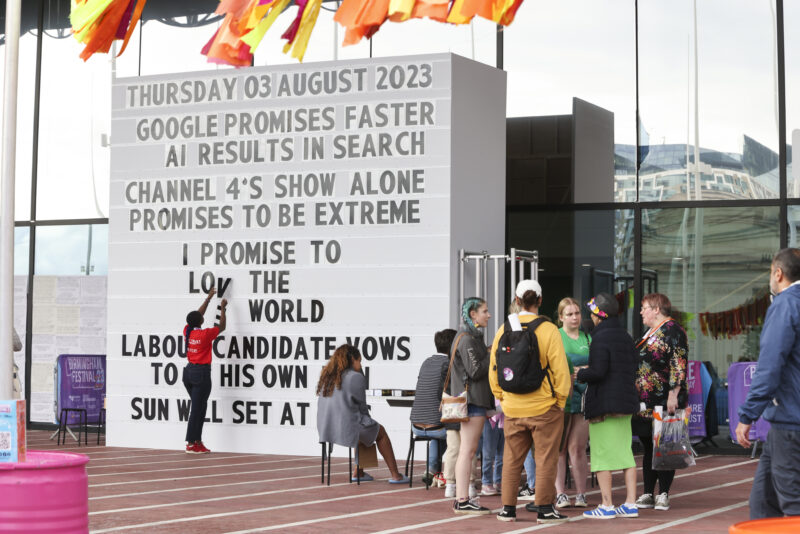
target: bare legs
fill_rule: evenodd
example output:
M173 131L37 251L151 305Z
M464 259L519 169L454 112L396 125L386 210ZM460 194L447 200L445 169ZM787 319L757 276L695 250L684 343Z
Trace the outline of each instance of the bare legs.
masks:
M568 453L572 466L572 472L577 494L586 494L586 481L589 470L586 448L589 435L589 424L581 414L572 414L566 447L560 452L556 482L556 488L557 494L565 493L565 482Z
M378 450L386 463L390 471L392 479L397 480L401 479L402 477L397 467L397 463L395 457L390 439L383 426L380 424L378 434L376 439L376 443ZM356 465L352 476L356 477L358 473L358 467Z
M612 495L612 476L611 471L597 471L596 476L600 487L603 506L609 507L613 506ZM631 504L636 501L636 466L624 469L624 474L626 489L626 498L625 503Z
M456 477L456 495L458 500L464 500L468 499L472 459L474 458L486 418L485 416L473 416L466 422L461 423L460 437L461 439L455 473Z

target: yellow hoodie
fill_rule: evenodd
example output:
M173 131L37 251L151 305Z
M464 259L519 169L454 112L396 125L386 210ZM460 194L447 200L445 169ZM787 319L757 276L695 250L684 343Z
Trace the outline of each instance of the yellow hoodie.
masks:
M560 334L557 327L549 321L545 321L534 331L538 340L542 368L549 364L550 379L557 396L553 397L549 382L546 378L539 389L529 393L521 394L506 392L499 387L497 376L496 359L496 354L499 341L504 332L503 324L496 334L491 349L489 376L490 386L495 397L501 402L502 410L506 417L516 418L537 416L546 413L555 402L562 410L570 392L571 382L567 360ZM538 316L531 314L522 314L518 317L521 323L529 323Z

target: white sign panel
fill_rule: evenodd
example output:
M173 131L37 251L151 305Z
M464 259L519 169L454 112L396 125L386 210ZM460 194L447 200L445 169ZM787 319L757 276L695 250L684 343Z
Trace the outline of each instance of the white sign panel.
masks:
M449 325L452 305L451 164L452 55L436 55L377 61L370 60L183 74L118 80L113 91L111 202L109 237L108 340L109 444L183 447L189 400L180 380L186 352L182 335L186 313L199 307L209 287L217 287L217 296L206 313L206 327L215 321L219 299L228 299L227 328L214 346L211 395L203 438L210 447L232 451L316 454L315 389L320 370L337 346L350 342L362 352L371 388L413 389L421 361L433 351L432 333Z

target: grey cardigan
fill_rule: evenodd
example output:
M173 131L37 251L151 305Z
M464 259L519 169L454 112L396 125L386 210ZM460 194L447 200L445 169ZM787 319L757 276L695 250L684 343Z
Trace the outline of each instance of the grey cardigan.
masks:
M350 447L355 447L359 441L359 437L371 436L372 440L364 445L370 445L375 441L379 428L379 423L372 419L369 414L369 408L366 402L366 380L364 375L351 369L346 369L342 375L341 388L334 390L330 397L318 397L317 416L317 426L320 442L331 442L338 445Z
M463 325L457 337L458 344L450 378L449 390L451 395L455 396L461 394L465 389L465 382L470 383L467 395L467 403L489 409L495 409L495 403L488 379L488 373L490 361L489 351L480 335L472 335Z

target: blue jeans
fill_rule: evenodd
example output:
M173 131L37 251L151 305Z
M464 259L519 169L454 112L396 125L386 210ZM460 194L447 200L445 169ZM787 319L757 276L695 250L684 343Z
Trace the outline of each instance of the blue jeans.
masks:
M531 451L529 450L523 465L526 472L527 480L527 485L532 491L535 487L535 477L536 465Z
M428 442L428 456L429 454L428 473L436 473L442 470L439 467L439 441L442 440L442 441L446 440L446 430L444 427L437 429L422 429L416 428L412 423L412 431L415 436L437 438Z
M771 517L794 516L800 515L800 461L800 432L781 429L772 426L768 432L767 441L764 445L750 494L750 519L758 519Z
M468 406L468 417L482 416L486 416L486 412L487 412L486 408L481 407L470 403Z
M485 422L482 437L482 485L501 485L502 481L502 466L503 462L504 438L503 429L498 427L493 428L487 418Z
M211 377L211 364L202 365L189 363L183 369L182 381L191 399L191 405L187 428L186 439L187 443L193 443L202 440L202 431L207 409L207 402L212 388Z

